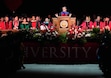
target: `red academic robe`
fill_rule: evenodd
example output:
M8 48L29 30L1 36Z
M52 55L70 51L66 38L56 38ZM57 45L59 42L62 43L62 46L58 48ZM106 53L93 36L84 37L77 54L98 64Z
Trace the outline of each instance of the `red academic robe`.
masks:
M106 26L110 26L109 27L111 31L111 21L107 22L107 24L104 20L103 25L104 29Z
M12 29L12 21L8 21L10 22L5 22L5 29L10 29L8 30Z
M92 29L93 27L93 23L94 22L90 21L88 26L87 28L87 24L84 20L84 23L83 21L81 25L80 25L82 29L83 30Z
M96 28L98 25L101 30L102 28L103 30L103 22L101 21L100 20L99 25L97 24L98 22L96 20L94 23L94 27Z
M3 21L4 22L0 22L0 30L5 30L5 22Z

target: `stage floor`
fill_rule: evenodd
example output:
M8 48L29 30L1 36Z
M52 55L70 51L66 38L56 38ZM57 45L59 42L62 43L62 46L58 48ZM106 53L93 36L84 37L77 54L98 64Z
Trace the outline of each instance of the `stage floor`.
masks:
M10 76L9 78L47 78L45 77L50 78L84 78L82 77L87 78L104 78L103 75L103 74L100 69L99 70L98 64L66 64L68 65L60 64L25 64L23 65L27 68L26 69L18 70L16 74Z

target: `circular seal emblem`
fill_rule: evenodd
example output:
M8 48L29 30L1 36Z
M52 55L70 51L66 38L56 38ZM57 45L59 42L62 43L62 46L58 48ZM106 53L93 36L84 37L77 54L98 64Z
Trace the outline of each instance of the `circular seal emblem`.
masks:
M68 22L65 20L64 20L60 22L60 27L64 28L68 27Z

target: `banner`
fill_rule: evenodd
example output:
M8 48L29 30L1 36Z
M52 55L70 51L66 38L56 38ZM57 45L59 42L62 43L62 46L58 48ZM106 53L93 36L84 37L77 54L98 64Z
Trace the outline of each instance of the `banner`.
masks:
M24 59L25 61L23 62L28 63L93 63L97 62L97 53L99 45L98 43L90 42L86 43L82 45L78 44L73 44L61 43L57 45L53 44L46 43L46 44L39 43L35 42L24 42L25 48L25 59Z

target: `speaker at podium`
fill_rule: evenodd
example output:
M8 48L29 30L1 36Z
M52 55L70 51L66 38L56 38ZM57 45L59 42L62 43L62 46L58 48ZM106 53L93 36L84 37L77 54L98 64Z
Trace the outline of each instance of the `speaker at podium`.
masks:
M53 17L52 20L54 26L56 26L56 28L59 34L60 34L64 33L68 31L68 29L70 29L73 24L76 20L76 18L75 17L63 16L59 16L57 17Z

